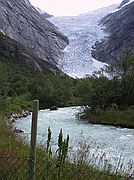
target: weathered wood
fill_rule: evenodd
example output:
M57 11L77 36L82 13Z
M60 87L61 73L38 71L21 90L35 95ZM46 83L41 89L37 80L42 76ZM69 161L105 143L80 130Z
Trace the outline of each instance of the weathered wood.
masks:
M29 174L30 172L29 176L29 180L34 180L35 174L35 165L36 151L36 147L37 131L37 126L38 114L39 106L39 102L38 100L34 100L33 103L33 109L32 118L31 133L31 139L30 150L30 154L29 169Z

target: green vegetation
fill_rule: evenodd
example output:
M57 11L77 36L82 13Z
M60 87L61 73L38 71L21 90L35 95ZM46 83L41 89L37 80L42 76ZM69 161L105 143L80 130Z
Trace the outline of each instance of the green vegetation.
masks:
M28 67L17 61L18 55L19 54L11 56L12 52L8 54L8 48L4 51L0 51L0 137L0 157L4 156L8 157L15 156L27 157L29 154L29 146L22 142L16 140L15 135L12 131L12 128L10 124L6 123L6 117L13 112L19 112L23 110L30 110L32 107L32 100L37 98L40 102L40 108L47 108L55 105L59 107L65 106L80 105L85 106L83 112L79 114L82 119L85 118L94 123L101 123L134 128L134 95L133 91L134 87L134 55L130 53L126 53L122 60L116 64L107 67L105 71L110 75L110 79L103 75L104 70L103 69L98 78L98 73L94 73L94 77L86 77L82 79L74 79L60 73L60 72L55 75L49 72L43 73L32 72ZM62 167L57 165L57 158L56 160L51 157L51 148L50 144L51 138L51 131L49 128L48 135L47 148L46 152L39 148L37 151L37 158L41 159L43 158L48 160L49 164L44 165L45 169L47 165L47 173L55 172L53 178L57 172L57 166L59 169L61 177L69 178L74 177L74 179L87 179L87 176L93 179L101 178L102 179L123 179L120 175L116 176L110 174L109 169L109 164L107 165L107 169L101 172L92 166L87 165L84 161L79 161L74 163L70 163L66 161L68 149L68 138L64 140L62 138L62 132L60 132L58 146L59 148L57 152L60 163L62 163ZM65 171L64 167L68 167Z
M81 119L85 119L89 121L90 123L99 124L108 125L112 125L124 128L134 128L134 110L133 108L131 109L120 110L116 109L117 110L110 108L112 109L106 110L97 109L94 111L90 111L92 110L88 107L83 107L81 112L79 112L77 116Z
M91 109L85 108L83 112L79 114L82 119L87 118L91 123L96 123L109 124L123 127L127 127L134 128L134 95L133 91L134 87L134 54L126 53L122 60L116 64L107 67L105 71L110 75L111 79L105 77L102 72L98 78L98 73L94 73L94 77L86 77L82 79L74 79L69 77L65 75L57 74L58 75L40 73L34 74L28 71L28 69L17 64L14 65L7 57L0 57L0 112L3 112L9 114L12 112L19 112L23 109L31 109L33 99L39 99L40 103L40 108L48 108L54 105L59 107L66 106L79 105L86 106L88 105Z
M118 125L129 127L134 127L134 118L133 114L134 99L134 95L133 91L134 87L134 54L127 51L120 61L115 63L96 73L91 77L86 77L82 79L74 79L62 74L58 71L56 75L49 71L41 72L37 72L29 68L32 67L33 69L33 64L29 64L25 59L30 59L35 58L28 54L28 52L18 43L4 36L0 33L0 77L0 112L5 111L8 115L8 113L21 111L23 109L31 109L31 103L33 99L39 99L40 103L40 108L48 108L52 106L56 106L60 107L65 106L79 105L86 106L88 105L90 108L90 114L87 110L85 115L91 122ZM102 74L106 72L110 76L110 80ZM42 66L46 69L48 68L48 64ZM40 64L41 60L39 59L35 61Z
M66 106L70 105L77 104L77 100L74 96L75 88L77 81L65 75L58 74L56 75L39 73L41 74L32 74L26 71L28 70L24 68L22 68L18 64L18 66L11 63L7 63L3 57L0 57L0 101L1 107L0 105L0 110L10 109L11 112L15 111L19 111L22 109L26 109L31 108L31 103L33 99L39 99L41 108L43 108L50 107L54 105L59 106Z
M94 77L87 77L83 79L80 81L77 89L78 91L77 93L79 98L81 98L81 104L85 105L89 105L90 109L86 108L85 107L83 112L79 114L81 118L84 118L89 119L90 122L95 123L99 123L115 125L125 127L129 127L134 128L134 73L134 54L127 52L124 56L121 61L111 65L101 72L101 76L99 76L99 78L97 73L94 74ZM108 75L109 73L110 79L104 76L103 73L107 72Z

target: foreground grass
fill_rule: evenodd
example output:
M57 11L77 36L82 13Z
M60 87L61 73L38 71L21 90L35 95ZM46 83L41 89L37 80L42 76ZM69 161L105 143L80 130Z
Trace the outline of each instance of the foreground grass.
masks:
M13 134L12 130L12 126L6 121L7 119L5 116L1 115L0 118L0 138L1 136L0 141L0 157L11 156L28 156L29 150L28 146L23 143L24 142L19 141L15 138L15 134ZM23 151L22 149L23 147Z
M63 165L62 166L58 165L57 161L45 159L41 160L42 159L37 159L36 162L36 168L35 179L40 180L40 179L55 180L101 180L124 180L127 178L124 178L118 175L116 176L111 174L111 175L107 172L101 172L97 171L93 168L92 167L80 164L70 164L66 163ZM0 168L0 178L2 177L4 180L9 179L20 179L27 180L29 177L29 164L28 159L20 158L8 158L8 160L4 158L2 159L1 157Z
M100 179L109 180L123 180L127 179L125 178L119 174L113 175L115 174L111 174L109 168L104 169L106 170L99 171L96 167L88 165L84 162L80 162L80 161L73 163L66 161L62 163L56 158L58 157L49 157L49 156L43 149L37 148L36 174L36 179L42 179L44 178L50 180L50 179L65 180L96 180ZM17 139L14 133L12 133L12 127L8 126L7 125L5 116L1 115L0 118L0 172L0 178L7 179L19 179L23 178L23 180L28 179L29 175L29 146L21 141L17 140Z

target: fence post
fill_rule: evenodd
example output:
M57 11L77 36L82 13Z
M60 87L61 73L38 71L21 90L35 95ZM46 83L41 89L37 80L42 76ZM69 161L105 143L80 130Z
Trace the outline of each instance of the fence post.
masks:
M37 129L37 124L38 114L39 106L39 102L38 100L34 100L33 103L33 108L32 119L31 134L31 140L30 149L30 153L29 168L29 180L34 180L35 172L35 166L36 150L36 145Z

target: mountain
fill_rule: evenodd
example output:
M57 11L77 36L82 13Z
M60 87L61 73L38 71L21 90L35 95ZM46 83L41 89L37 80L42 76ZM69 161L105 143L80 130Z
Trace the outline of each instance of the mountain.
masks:
M129 0L123 0L119 6L118 9L120 9L121 8L129 2Z
M64 56L62 61L60 61L61 70L66 73L73 77L82 77L93 73L93 71L99 70L100 67L103 67L104 64L97 61L92 58L91 53L91 49L93 44L97 41L101 40L105 35L106 34L102 31L102 27L98 25L98 21L109 13L116 9L117 5L111 5L113 6L106 7L77 16L59 17L53 17L48 19L59 28L61 32L65 34L69 39L69 44L67 47L64 51Z
M4 35L8 36L18 42L22 44L29 52L35 56L44 60L45 61L50 62L54 65L58 65L59 58L61 58L63 49L68 45L68 38L61 33L60 32L57 27L56 27L46 19L32 6L28 0L0 0L0 10L1 14L0 19L0 30Z
M1 32L0 35L0 66L4 67L8 67L13 72L29 73L33 74L34 73L51 73L56 74L54 73L60 72L58 68L54 65L53 64L36 57L32 54L30 54L28 50L22 45L9 37L4 35Z
M100 24L104 26L105 26L104 31L107 35L102 41L98 42L97 41L93 47L92 53L92 57L100 61L109 63L110 62L119 61L123 54L127 51L129 51L134 52L134 1L132 0L130 1L123 1L121 5L117 10L101 19Z

